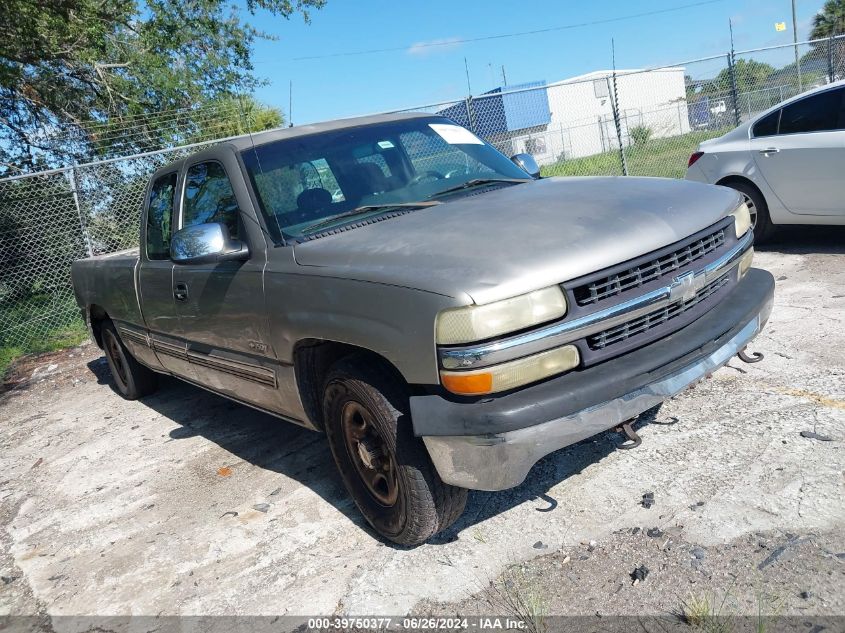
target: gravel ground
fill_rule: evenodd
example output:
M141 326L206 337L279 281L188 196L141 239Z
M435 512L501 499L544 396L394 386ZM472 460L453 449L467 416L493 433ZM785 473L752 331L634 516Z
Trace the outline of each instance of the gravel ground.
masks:
M366 529L338 481L324 437L279 421L174 380L164 380L160 391L141 402L125 402L111 390L102 353L93 344L26 361L0 401L0 614L57 615L380 614L479 612L489 608L490 591L515 573L526 579L546 613L589 615L671 613L692 596L715 595L730 613L756 613L759 607L787 614L845 614L845 507L843 503L845 418L845 231L824 229L800 231L788 242L758 253L755 265L772 270L778 281L776 304L769 326L751 348L766 353L764 362L748 366L735 359L707 382L669 402L640 423L643 445L632 451L616 451L621 438L610 432L551 455L538 464L522 486L503 493L471 493L466 515L434 542L409 551L382 544ZM630 573L643 564L649 575L634 587ZM653 493L654 505L643 507L645 493Z

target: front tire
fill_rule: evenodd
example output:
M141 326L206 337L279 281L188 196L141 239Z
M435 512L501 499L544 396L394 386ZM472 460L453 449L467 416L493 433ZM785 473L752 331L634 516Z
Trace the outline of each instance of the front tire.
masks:
M743 196L743 200L748 206L751 213L755 244L762 244L770 240L775 230L775 228L771 221L767 204L765 199L758 189L754 186L748 183L740 181L727 182L726 185L736 190Z
M376 362L362 357L351 357L338 362L329 373L324 388L323 408L326 432L334 459L346 487L367 522L382 536L402 546L415 546L423 543L439 531L449 527L462 513L467 497L467 490L444 483L435 470L419 438L414 437L408 413L407 398L399 380Z
M157 375L153 371L139 363L124 346L118 335L114 324L109 320L102 325L101 334L104 352L118 393L127 400L134 400L153 393L157 387Z

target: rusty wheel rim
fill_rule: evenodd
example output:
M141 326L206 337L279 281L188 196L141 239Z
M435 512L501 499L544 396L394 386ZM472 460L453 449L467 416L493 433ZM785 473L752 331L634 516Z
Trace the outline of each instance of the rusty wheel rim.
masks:
M127 375L121 352L118 341L112 332L106 332L105 340L106 346L106 350L112 362L112 365L117 375L116 377L122 386L127 384Z
M394 506L398 498L398 485L395 462L392 453L374 424L370 412L360 403L350 401L344 405L342 413L342 422L347 450L365 487L375 500L383 506Z

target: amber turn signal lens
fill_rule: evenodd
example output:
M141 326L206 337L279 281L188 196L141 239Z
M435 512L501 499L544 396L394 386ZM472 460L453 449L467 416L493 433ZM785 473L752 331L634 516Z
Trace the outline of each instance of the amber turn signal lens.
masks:
M532 383L569 370L577 366L581 360L578 350L574 345L567 345L513 361L491 366L482 370L465 370L453 371L441 370L440 375L443 386L448 390L459 395L479 395L504 391Z
M441 376L443 386L450 392L461 395L478 395L492 392L493 378L492 373L448 374L444 372Z

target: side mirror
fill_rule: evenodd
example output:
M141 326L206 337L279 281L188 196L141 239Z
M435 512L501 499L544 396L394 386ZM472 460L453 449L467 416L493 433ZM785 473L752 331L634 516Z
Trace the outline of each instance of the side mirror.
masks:
M525 153L520 153L511 157L511 161L526 172L533 178L538 178L540 175L540 168L532 155Z
M186 227L176 232L171 241L170 249L172 261L179 264L193 264L214 263L237 260L246 260L249 256L249 250L245 243L231 238L225 225L220 223L206 223Z

